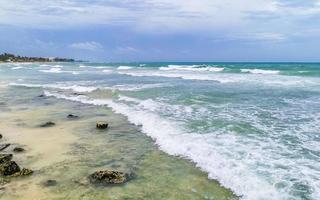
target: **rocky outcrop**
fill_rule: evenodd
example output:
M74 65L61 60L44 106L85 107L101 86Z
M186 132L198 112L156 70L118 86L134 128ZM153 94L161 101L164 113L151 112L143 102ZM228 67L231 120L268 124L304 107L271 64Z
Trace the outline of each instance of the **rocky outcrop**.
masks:
M21 170L18 164L14 161L12 161L13 155L11 154L0 154L0 176L9 177L16 177L29 175L33 173L33 171L28 169L24 168ZM24 149L20 147L16 147L12 150L15 152L20 152L24 151ZM0 150L2 150L11 145L9 144L0 144Z
M42 124L39 126L44 128L47 127L51 127L55 125L55 123L50 121L48 122L47 122L43 124Z
M0 165L7 162L11 161L13 156L12 154L0 154Z
M0 166L0 175L5 176L10 176L18 172L20 172L20 167L17 165L15 161L7 161L9 162L2 163Z
M33 171L28 169L24 168L21 170L18 164L14 161L12 161L13 156L11 155L13 154L0 154L0 176L9 176L13 177L24 176L29 175L33 173Z
M12 176L12 177L27 176L32 174L33 172L33 171L29 169L23 168L22 170L17 172L10 176Z
M113 184L122 184L126 182L127 181L126 174L122 172L109 170L104 170L102 171L97 171L90 175L89 177L89 181L94 184L102 184L106 185Z
M96 128L99 129L107 129L108 127L108 123L104 121L100 121L96 123Z

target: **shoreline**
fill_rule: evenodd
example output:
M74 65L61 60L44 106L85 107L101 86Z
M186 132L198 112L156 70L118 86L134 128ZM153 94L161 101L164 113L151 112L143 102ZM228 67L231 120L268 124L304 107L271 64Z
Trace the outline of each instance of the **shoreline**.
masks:
M55 174L63 168L73 166L78 168L70 171L72 175L66 175L56 188L60 188L66 183L73 186L67 188L72 191L64 191L61 197L69 193L75 196L69 199L76 199L76 193L89 172L99 169L103 166L123 170L133 170L136 177L128 182L123 186L116 186L111 189L118 192L116 196L131 195L143 196L148 195L154 195L155 199L162 199L157 197L161 192L170 199L178 199L191 197L195 199L211 198L228 199L237 199L231 191L221 186L217 181L208 179L207 173L200 170L194 163L189 160L169 155L159 150L152 140L133 125L127 121L126 117L115 113L109 108L102 109L91 105L82 105L78 103L47 97L43 99L37 99L38 102L33 105L28 104L24 105L7 106L6 119L0 125L3 135L10 143L20 143L27 148L26 154L19 154L18 160L23 164L34 168L36 172L32 177L12 181L14 184L28 182L28 179L32 180L31 187L23 192L29 191L31 198L46 198L52 194L52 199L60 199L54 189L42 188L41 183L48 172ZM65 121L66 114L79 107L88 111L88 114L81 115L79 120ZM95 121L107 118L111 126L106 132L100 132L93 128ZM98 199L105 195L106 190L88 185L90 192ZM56 126L43 129L36 126L41 122L48 121L54 119ZM41 90L37 89L20 89L31 92L25 97L19 99L30 98L34 99ZM81 184L76 186L72 179L77 176ZM180 196L172 196L175 190L182 190ZM101 164L96 167L92 166L92 159ZM39 160L29 159L40 154ZM0 88L0 93L5 93L6 88ZM33 144L36 137L41 143ZM79 162L81 156L86 157L83 161ZM149 186L149 192L142 188ZM4 199L11 199L6 194ZM174 187L172 192L168 186ZM52 169L53 164L58 170ZM10 187L20 187L19 184ZM0 118L4 118L2 113ZM69 164L68 160L73 160ZM24 158L27 154L28 159Z

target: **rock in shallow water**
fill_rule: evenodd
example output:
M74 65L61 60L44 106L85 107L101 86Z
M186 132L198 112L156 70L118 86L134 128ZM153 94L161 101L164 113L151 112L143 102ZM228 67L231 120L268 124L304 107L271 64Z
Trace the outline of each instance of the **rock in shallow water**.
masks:
M27 176L32 174L33 172L33 171L29 169L23 168L22 170L13 174L12 177Z
M45 187L49 187L56 186L57 185L57 181L55 180L47 180L45 181L41 184Z
M13 156L12 154L0 154L0 165L7 162L11 161Z
M23 152L26 150L21 147L16 147L12 150L17 153Z
M7 161L9 162L2 163L0 166L0 175L5 176L9 176L14 174L18 172L20 172L20 168L16 163L15 161Z
M117 171L108 170L105 170L101 171L97 171L92 174L89 176L89 180L91 183L98 184L103 184L107 185L112 184L121 184L126 182L127 180L125 173Z
M51 127L55 125L55 123L50 121L51 122L47 122L45 123L40 125L40 127Z
M79 116L71 114L70 114L66 117L69 119L78 119L79 117Z
M9 144L0 144L0 151L4 150L5 149L11 145Z
M108 127L108 123L103 121L98 122L96 124L96 128L99 129L107 129Z

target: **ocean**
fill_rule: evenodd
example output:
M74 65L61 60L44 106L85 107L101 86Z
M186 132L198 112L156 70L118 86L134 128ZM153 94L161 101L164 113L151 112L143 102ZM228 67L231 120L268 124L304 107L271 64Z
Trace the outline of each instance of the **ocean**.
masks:
M45 96L64 102L75 102L103 109L107 107L126 118L146 135L150 137L160 150L166 153L189 161L208 175L209 179L217 180L222 186L229 189L242 199L254 200L271 199L306 199L315 200L320 199L320 64L316 63L2 63L0 67L0 83L14 90L21 88L40 89Z

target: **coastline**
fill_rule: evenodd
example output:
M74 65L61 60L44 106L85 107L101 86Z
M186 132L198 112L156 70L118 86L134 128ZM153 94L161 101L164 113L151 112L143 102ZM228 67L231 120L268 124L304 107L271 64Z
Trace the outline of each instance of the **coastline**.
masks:
M167 199L238 199L229 190L222 187L218 182L208 179L207 174L201 171L192 162L163 153L155 146L152 140L141 132L139 128L129 123L124 116L113 113L110 108L85 105L75 102L70 102L49 97L39 98L41 90L35 89L1 87L0 92L7 100L15 96L12 100L6 101L1 107L2 112L0 116L1 120L0 128L6 142L23 145L26 149L26 153L15 155L17 160L28 167L36 171L32 176L21 179L12 180L8 185L3 185L5 189L0 191L0 196L4 199L26 199L26 193L29 199L78 199L82 197L101 199L106 195L111 195L111 199L140 199L144 198ZM124 185L105 188L93 186L87 183L87 174L102 168L111 168L134 173L135 177ZM97 131L94 126L95 122L102 119L109 121L111 127L106 131ZM54 179L58 181L57 186L49 188L43 187L41 183L47 179ZM37 125L46 121L54 121L58 125L48 128L39 128ZM77 120L66 120L66 114L75 112L81 117ZM14 94L24 92L24 95L18 97ZM77 111L81 108L81 112Z

